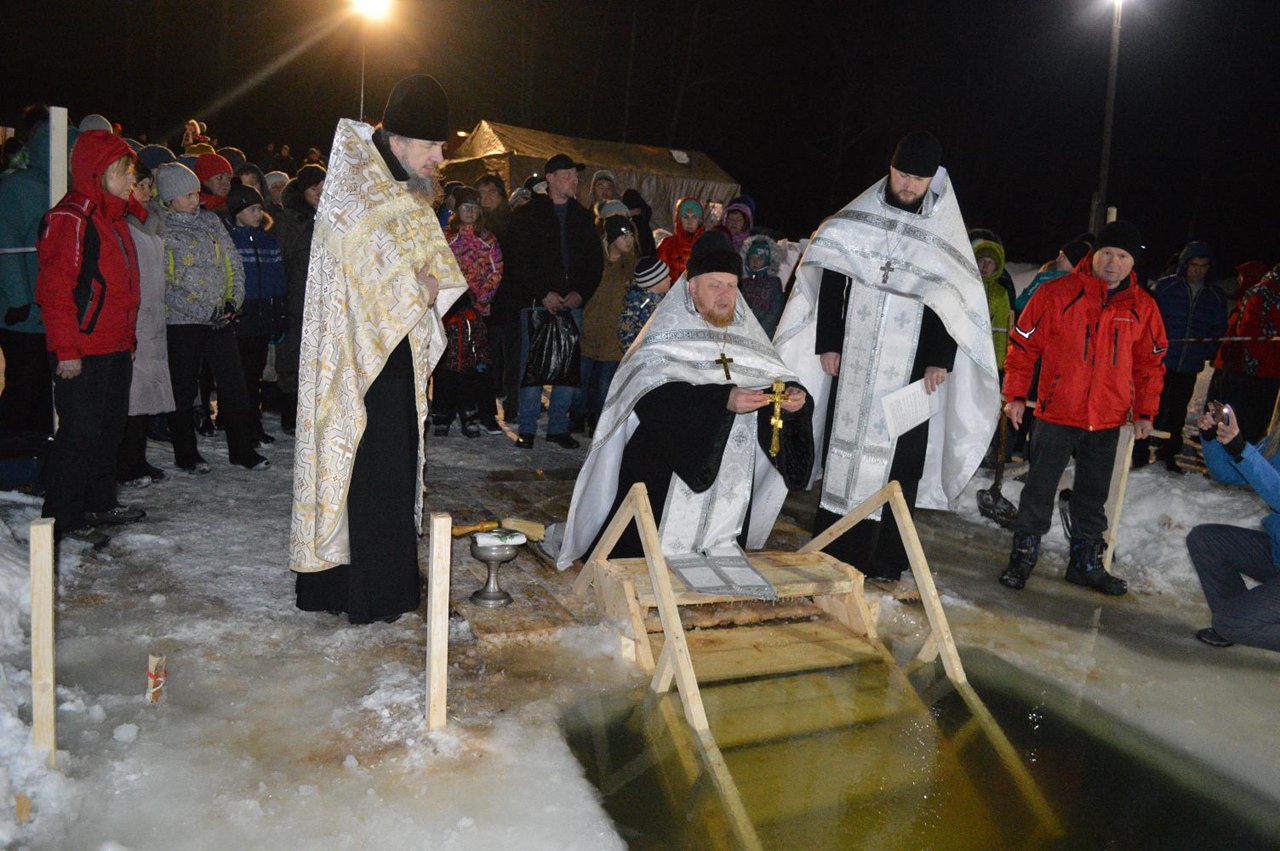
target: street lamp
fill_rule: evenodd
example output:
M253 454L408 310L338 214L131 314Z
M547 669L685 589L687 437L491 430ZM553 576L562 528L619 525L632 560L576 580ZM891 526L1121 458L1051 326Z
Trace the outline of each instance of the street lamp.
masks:
M1113 0L1113 14L1111 30L1109 65L1101 158L1098 188L1094 200L1090 224L1090 231L1096 234L1105 222L1107 196L1117 73L1120 42L1121 14L1123 0Z
M354 10L361 18L361 59L360 96L358 120L364 121L364 114L365 76L367 27L370 20L383 20L389 13L392 0L352 0Z

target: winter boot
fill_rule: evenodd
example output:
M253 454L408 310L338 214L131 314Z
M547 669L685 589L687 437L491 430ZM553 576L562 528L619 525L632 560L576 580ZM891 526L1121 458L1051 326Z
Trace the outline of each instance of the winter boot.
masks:
M1099 540L1071 540L1070 560L1065 576L1067 582L1088 587L1103 594L1114 596L1124 595L1127 591L1127 582L1107 572L1102 564L1103 554L1106 549L1106 542Z
M468 438L478 438L482 432L478 421L479 417L478 410L474 407L465 410L461 412L460 417L461 433Z
M440 415L432 415L431 419L433 426L433 435L437 437L443 437L448 435L453 418L453 415L447 418Z
M1009 564L1007 568L999 578L1000 583L1014 590L1022 590L1039 559L1041 539L1040 535L1015 532Z
M213 417L208 409L203 409L202 413L198 414L197 433L203 436L214 436L217 432L217 427Z

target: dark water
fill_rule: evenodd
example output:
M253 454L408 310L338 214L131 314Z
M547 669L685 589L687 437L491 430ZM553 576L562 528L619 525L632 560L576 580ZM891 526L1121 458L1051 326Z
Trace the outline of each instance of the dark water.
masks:
M764 849L831 849L1280 849L1280 818L1274 801L1238 786L1051 686L1030 685L1026 676L982 653L964 656L969 677L1053 815L1046 816L1010 768L959 693L932 668L914 675L911 687L881 664L702 687L713 733L754 832ZM632 849L729 849L745 847L726 798L688 730L678 698L639 690L579 704L564 717L565 736L619 830Z

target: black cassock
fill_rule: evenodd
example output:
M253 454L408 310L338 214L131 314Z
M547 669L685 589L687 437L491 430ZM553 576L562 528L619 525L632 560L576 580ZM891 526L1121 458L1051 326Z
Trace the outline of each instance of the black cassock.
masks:
M653 389L638 400L633 411L641 422L624 449L620 468L618 488L610 514L611 518L635 482L645 483L656 520L660 524L673 473L679 476L696 494L706 491L716 480L735 416L726 406L733 386L717 384L695 385L684 382L672 382ZM804 407L793 413L783 412L780 453L770 461L782 473L788 488L804 488L813 462L812 416L813 402L807 397ZM643 552L636 523L631 522L611 554L618 558L641 557ZM766 454L771 442L771 405L757 411L758 439ZM741 547L746 543L749 506L738 541ZM603 533L603 528L588 552L592 552Z

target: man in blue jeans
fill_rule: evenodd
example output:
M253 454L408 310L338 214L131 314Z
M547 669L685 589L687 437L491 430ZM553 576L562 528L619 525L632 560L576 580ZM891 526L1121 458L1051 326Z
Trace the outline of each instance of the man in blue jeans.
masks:
M1250 485L1273 511L1262 522L1262 530L1219 524L1196 525L1187 536L1188 550L1212 614L1212 626L1196 632L1198 640L1215 647L1228 647L1235 643L1280 651L1280 567L1276 566L1280 549L1280 459L1273 450L1269 458L1259 447L1245 443L1231 408L1225 407L1219 413L1206 412L1198 422L1206 464L1212 477L1219 482ZM1244 583L1245 575L1260 584L1249 590Z
M543 308L555 312L569 312L581 328L581 310L599 285L604 266L600 242L591 214L577 201L578 173L585 167L564 154L556 154L545 163L546 194L535 194L512 215L507 242L504 246L505 274L502 288L510 287L521 310L521 376L527 363L529 350L528 319L531 309ZM580 445L570 434L569 410L576 387L567 385L552 386L546 440L565 448L576 448ZM541 408L541 386L520 387L517 447L532 449Z

